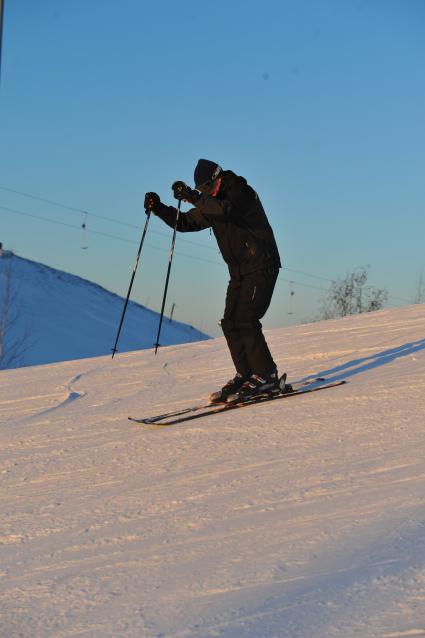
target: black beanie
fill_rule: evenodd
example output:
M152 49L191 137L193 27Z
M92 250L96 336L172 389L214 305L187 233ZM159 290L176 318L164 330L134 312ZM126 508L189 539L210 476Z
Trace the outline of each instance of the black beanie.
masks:
M200 159L198 162L194 172L195 187L198 187L206 182L216 178L221 172L221 167L217 163L204 159Z

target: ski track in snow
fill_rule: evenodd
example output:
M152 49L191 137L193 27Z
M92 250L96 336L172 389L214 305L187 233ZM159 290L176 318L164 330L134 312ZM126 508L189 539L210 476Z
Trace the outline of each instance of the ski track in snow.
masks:
M60 408L66 407L69 403L85 396L86 392L79 392L73 389L73 384L80 380L83 374L77 374L66 384L67 394L66 398L56 405L43 411L39 412L32 416L32 418L47 415L52 412Z
M267 403L160 430L128 423L127 415L148 415L190 405L205 397L219 380L225 380L233 373L223 339L161 349L156 357L148 351L64 363L2 372L0 388L0 634L1 638L99 638L209 638L405 638L425 636L425 306L406 308L269 332L268 337L281 371L287 369L290 381L325 376L330 380L349 379L350 384L287 401Z

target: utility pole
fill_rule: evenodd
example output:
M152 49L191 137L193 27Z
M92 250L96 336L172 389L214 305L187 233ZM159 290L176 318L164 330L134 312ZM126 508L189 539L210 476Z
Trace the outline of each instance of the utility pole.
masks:
M0 0L0 85L1 83L1 72L2 52L3 30L3 24L4 8L5 0Z

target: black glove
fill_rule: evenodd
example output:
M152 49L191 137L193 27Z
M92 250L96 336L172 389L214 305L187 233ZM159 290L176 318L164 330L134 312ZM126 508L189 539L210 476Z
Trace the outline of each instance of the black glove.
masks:
M198 191L192 189L183 182L181 181L175 181L172 186L173 193L175 198L179 200L183 200L193 204L197 202L201 195Z
M144 207L146 212L150 210L151 211L155 213L157 212L162 205L160 198L157 193L153 192L148 192L145 194Z

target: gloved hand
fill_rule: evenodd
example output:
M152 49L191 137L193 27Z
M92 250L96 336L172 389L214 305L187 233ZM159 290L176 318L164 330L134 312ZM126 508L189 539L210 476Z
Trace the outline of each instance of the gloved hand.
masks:
M145 195L144 206L146 214L149 210L155 213L157 212L162 205L160 199L160 198L157 193L153 192L147 192Z
M182 181L175 181L172 186L173 193L175 198L179 200L184 200L194 205L201 195L198 191L192 189Z

